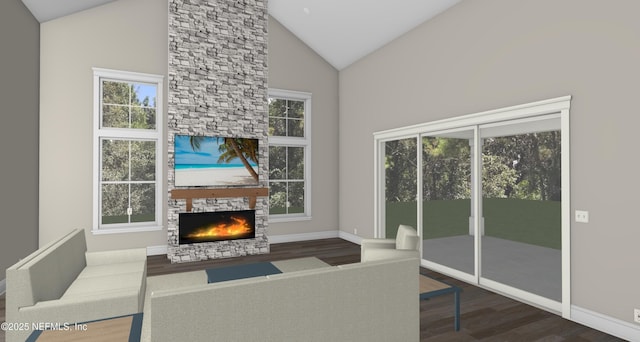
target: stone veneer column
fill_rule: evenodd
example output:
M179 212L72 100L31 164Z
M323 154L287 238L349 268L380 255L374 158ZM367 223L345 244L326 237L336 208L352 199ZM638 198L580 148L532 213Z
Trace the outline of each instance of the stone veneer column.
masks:
M253 138L259 139L259 186L266 187L268 174L267 34L267 1L245 0L169 0L168 133L168 189L169 193L168 214L168 257L173 262L184 262L256 254L269 253L269 246L266 234L268 214L268 198L259 197L256 204L256 239L236 240L178 246L178 213L187 211L185 201L172 199L170 191L174 188L174 138L175 134ZM193 212L235 210L249 209L248 198L221 198L217 199L193 199Z

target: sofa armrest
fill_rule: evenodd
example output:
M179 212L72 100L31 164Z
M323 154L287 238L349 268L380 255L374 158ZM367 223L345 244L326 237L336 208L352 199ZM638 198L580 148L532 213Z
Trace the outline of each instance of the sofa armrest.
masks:
M363 250L367 248L384 249L395 249L396 245L396 243L395 239L363 239L361 242L361 249Z
M70 298L66 298L48 301L39 302L32 306L24 307L19 309L21 319L28 322L36 322L40 321L45 322L63 322L74 323L106 318L128 315L140 312L140 303L136 300L139 297L137 289L121 289L123 290L107 291L99 294L85 295L81 295Z
M16 322L27 323L27 330L17 331L7 331L7 341L25 341L32 332L32 323L39 323L43 322L56 323L74 323L91 321L134 314L140 312L142 306L139 302L137 291L132 289L103 293L98 296L94 295L86 296L78 296L74 298L66 299L59 299L39 302L32 306L20 307L12 321Z
M137 261L146 261L147 255L146 248L136 248L134 249L116 250L112 251L90 252L85 253L86 260L86 264L90 266L99 265L118 263L130 262Z
M419 258L419 252L416 250L407 250L385 249L371 249L361 254L361 262L375 261L382 260L398 259L403 258Z

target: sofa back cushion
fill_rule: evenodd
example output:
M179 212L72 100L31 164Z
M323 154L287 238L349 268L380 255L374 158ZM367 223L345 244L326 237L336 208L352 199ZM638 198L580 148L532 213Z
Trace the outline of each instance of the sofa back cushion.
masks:
M419 258L411 258L358 263L334 267L327 267L217 283L154 291L149 295L149 310L145 310L145 323L149 318L150 340L155 342L174 341L253 341L259 338L264 341L418 341L420 332L419 283ZM189 308L176 315L175 307Z
M22 280L21 299L18 307L33 305L40 301L59 299L69 286L86 266L85 256L86 244L84 230L74 230L73 232L65 236L45 249L34 252L35 256L21 266L17 268L18 278Z

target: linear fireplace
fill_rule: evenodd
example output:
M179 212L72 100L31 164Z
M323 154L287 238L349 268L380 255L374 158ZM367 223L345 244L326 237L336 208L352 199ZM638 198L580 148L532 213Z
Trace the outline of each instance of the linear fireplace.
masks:
M179 244L187 244L222 241L226 240L247 239L255 238L255 210L243 210L239 211L203 212L195 213L179 213Z

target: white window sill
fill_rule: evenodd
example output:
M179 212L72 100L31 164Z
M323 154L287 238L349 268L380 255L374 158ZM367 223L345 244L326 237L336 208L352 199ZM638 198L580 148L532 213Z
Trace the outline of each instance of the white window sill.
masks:
M312 216L286 215L273 215L268 217L268 222L271 223L289 222L304 221L308 221L312 220Z
M131 227L111 228L107 228L93 229L91 234L98 235L114 234L127 233L146 232L155 231L159 231L163 230L163 226L141 226L137 227Z

